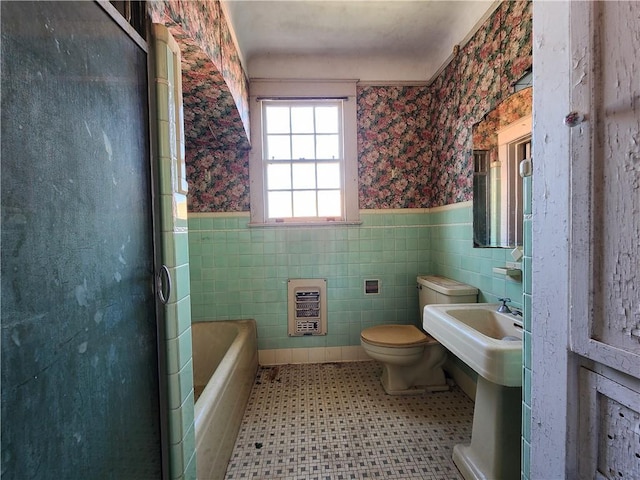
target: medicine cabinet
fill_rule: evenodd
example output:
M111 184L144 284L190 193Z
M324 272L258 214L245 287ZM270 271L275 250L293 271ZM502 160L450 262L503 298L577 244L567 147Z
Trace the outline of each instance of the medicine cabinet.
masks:
M520 168L521 161L531 159L531 128L532 88L528 87L512 95L497 106L473 127L473 160L474 166L473 189L473 239L474 247L488 247L511 248L522 246L523 195Z

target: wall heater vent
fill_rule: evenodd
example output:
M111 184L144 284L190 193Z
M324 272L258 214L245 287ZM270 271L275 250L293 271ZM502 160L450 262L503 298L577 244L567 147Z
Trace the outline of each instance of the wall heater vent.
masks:
M289 279L288 284L288 336L322 335L326 335L327 331L326 296L326 279Z

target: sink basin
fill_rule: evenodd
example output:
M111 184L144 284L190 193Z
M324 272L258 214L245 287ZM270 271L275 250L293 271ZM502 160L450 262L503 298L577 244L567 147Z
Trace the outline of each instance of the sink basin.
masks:
M490 382L503 386L518 387L522 386L522 321L513 315L497 312L498 304L448 304L446 305L429 305L424 308L423 326L426 331L481 376Z
M469 445L455 445L452 458L465 480L510 479L520 477L520 466L522 379L522 321L511 314L497 313L498 304L444 304L425 306L422 327L450 351L478 373L471 441Z

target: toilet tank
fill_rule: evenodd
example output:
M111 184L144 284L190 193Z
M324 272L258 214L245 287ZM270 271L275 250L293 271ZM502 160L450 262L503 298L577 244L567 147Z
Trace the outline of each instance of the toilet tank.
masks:
M477 303L478 289L469 285L444 277L432 275L432 276L417 276L419 294L420 318L422 320L423 311L425 306L431 304L473 303Z

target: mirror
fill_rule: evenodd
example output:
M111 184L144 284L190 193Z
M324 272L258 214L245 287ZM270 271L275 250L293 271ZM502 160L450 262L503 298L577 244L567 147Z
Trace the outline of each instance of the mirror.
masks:
M473 158L474 166L473 189L473 235L474 247L491 247L512 248L522 245L523 197L522 186L523 182L519 172L521 161L531 157L531 133L532 87L527 87L515 93L498 105L473 127Z

